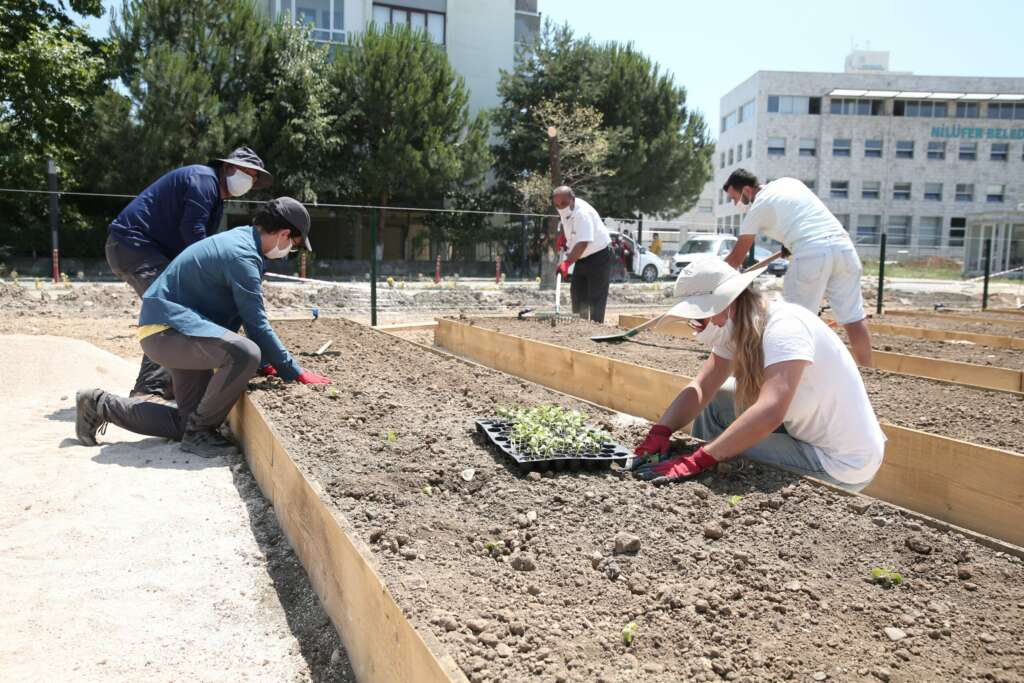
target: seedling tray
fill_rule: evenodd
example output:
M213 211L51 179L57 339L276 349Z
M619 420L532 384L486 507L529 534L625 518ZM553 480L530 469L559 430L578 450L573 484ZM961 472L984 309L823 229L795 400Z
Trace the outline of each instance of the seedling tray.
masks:
M599 450L547 455L540 455L528 450L520 450L513 445L510 436L512 422L497 418L475 420L478 430L487 437L490 442L515 462L522 472L534 471L594 470L610 467L613 463L624 468L632 456L631 452L622 446L613 442L605 443Z

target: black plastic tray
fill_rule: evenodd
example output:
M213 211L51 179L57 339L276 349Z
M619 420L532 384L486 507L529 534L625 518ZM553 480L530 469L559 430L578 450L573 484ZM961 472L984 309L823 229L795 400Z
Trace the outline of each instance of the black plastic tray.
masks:
M533 470L544 471L553 470L558 471L584 469L600 469L609 467L613 463L624 467L632 456L631 452L620 445L612 442L607 443L598 451L542 456L528 451L524 452L513 447L508 436L512 424L507 420L493 418L476 420L477 429L505 454L514 460L520 469L526 473Z

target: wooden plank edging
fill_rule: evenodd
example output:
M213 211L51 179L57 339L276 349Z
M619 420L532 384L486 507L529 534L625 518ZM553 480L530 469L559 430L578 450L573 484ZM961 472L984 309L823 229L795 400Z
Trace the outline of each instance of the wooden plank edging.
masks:
M417 630L406 617L381 579L371 552L357 536L348 521L330 505L317 481L306 479L290 457L260 409L247 395L243 395L229 415L229 424L242 445L248 464L265 496L271 503L285 535L303 566L320 601L339 634L358 680L394 683L424 682L435 683L467 682L466 676L431 633Z
M864 490L865 494L1018 546L1024 543L1024 457L1012 452L983 446L885 423L881 425L888 439L885 461L871 485ZM453 321L441 319L435 331L435 344L488 366L616 410L655 421L683 387L691 380L687 377Z
M933 329L873 322L872 318L867 320L870 332L877 334L886 334L938 341L967 341L978 345L1001 348L1024 350L1024 338L946 330Z
M977 388L1016 393L1024 393L1024 370L981 365L875 350L874 355L876 369L953 383ZM685 321L672 320L656 325L656 331L661 334L690 338L694 334ZM649 318L642 316L624 316L619 317L619 327L627 329L640 324Z
M981 315L971 315L963 313L943 313L927 311L918 311L906 309L885 309L881 316L876 316L872 319L877 321L889 316L898 317L915 317L931 319L944 319L953 321L1003 325L1014 327L1019 326L1024 326L1024 319L1017 320Z

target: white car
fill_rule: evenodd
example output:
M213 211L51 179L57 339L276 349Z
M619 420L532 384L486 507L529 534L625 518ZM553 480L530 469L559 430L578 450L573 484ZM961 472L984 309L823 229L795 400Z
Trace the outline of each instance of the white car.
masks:
M632 237L623 234L616 231L609 231L613 253L613 258L620 258L623 246L632 254L630 275L639 277L645 282L654 282L669 275L669 268L662 258L650 252L647 247L641 247L637 249L636 244ZM575 263L570 268L570 274L572 273ZM617 269L613 268L613 278Z
M736 245L737 239L733 234L712 234L693 234L672 258L671 275L676 278L682 269L693 260L712 256L720 258L726 257ZM788 268L788 261L780 258L769 264L767 272L778 277L784 276ZM755 246L755 256L756 260L762 260L770 256L772 252L760 246Z

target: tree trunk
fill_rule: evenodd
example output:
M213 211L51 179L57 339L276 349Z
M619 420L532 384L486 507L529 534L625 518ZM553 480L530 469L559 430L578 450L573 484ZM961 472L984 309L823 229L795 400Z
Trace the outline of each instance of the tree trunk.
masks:
M554 288L555 280L555 275L559 261L559 257L555 249L559 220L554 217L547 219L541 255L541 282L540 289L549 290ZM549 160L551 184L552 191L561 184L560 150L556 132L555 136L549 136Z

